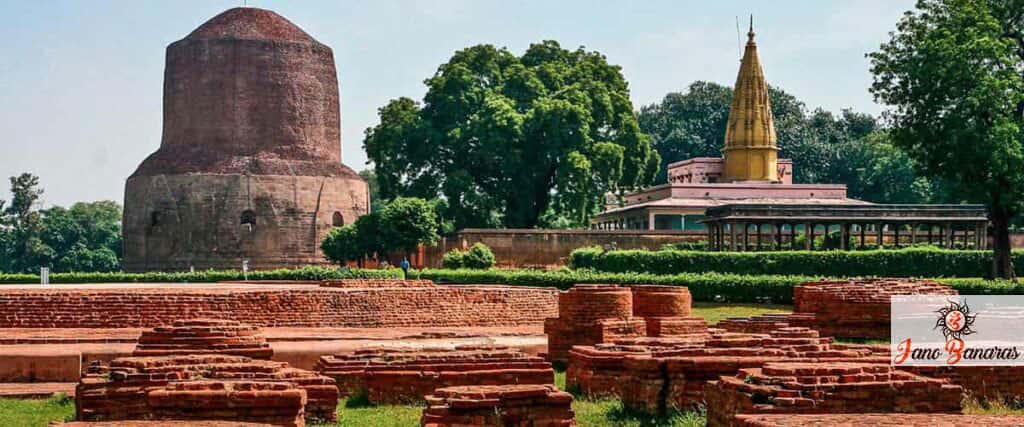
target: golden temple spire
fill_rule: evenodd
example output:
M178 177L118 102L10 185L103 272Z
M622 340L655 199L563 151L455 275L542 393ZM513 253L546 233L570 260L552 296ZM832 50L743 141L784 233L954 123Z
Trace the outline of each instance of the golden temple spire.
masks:
M777 140L768 92L768 88L758 56L756 44L754 40L753 19L751 15L747 42L736 81L727 126L725 139L723 180L727 182L744 181L779 181L777 173Z

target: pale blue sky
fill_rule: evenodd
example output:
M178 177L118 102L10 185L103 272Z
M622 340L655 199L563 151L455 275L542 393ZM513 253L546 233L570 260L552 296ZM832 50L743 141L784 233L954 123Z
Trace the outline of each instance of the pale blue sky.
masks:
M769 83L786 89L809 105L836 111L849 107L876 115L880 110L866 90L871 80L864 54L878 47L913 0L808 1L579 1L557 0L519 1L454 0L393 1L295 1L249 0L248 4L276 11L334 49L341 87L343 160L357 171L366 168L362 144L363 129L377 123L376 110L395 96L423 97L423 83L456 49L487 42L520 53L532 42L553 38L569 49L581 46L604 53L611 63L621 65L630 86L635 107L651 103L700 79L731 85L739 64L735 18L754 13L760 54ZM219 12L243 3L239 0L107 1L64 1L0 0L0 169L0 197L8 198L6 177L25 171L40 175L46 205L105 199L122 202L124 181L142 159L159 146L161 127L161 96L165 47Z

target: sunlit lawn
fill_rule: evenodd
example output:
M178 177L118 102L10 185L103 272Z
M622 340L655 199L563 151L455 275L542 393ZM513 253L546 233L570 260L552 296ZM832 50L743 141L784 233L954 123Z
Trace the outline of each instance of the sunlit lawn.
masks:
M710 324L715 324L724 319L732 317L747 317L769 313L792 313L792 306L788 305L774 304L734 304L720 303L694 302L692 305L692 316L702 317Z
M28 427L45 426L54 421L68 421L73 420L75 411L74 400L65 396L62 395L43 400L0 399L0 426L24 426Z

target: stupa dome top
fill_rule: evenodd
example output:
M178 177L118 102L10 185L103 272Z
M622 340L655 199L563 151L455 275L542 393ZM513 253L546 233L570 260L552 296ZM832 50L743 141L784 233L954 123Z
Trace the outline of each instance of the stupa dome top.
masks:
M186 38L191 40L210 39L267 40L313 43L318 43L310 35L282 16L270 10L248 7L239 7L227 10L215 16L191 32Z

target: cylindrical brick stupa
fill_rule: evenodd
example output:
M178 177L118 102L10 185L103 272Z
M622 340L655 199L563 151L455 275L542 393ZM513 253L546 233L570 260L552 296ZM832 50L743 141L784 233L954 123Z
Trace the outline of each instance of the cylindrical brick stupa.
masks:
M350 223L369 210L367 183L341 162L339 94L333 51L275 12L254 8L235 8L221 13L167 48L164 82L163 133L159 149L148 157L127 180L123 218L124 252L123 268L127 271L239 268L245 259L251 268L274 268L326 263L318 245L332 227Z

